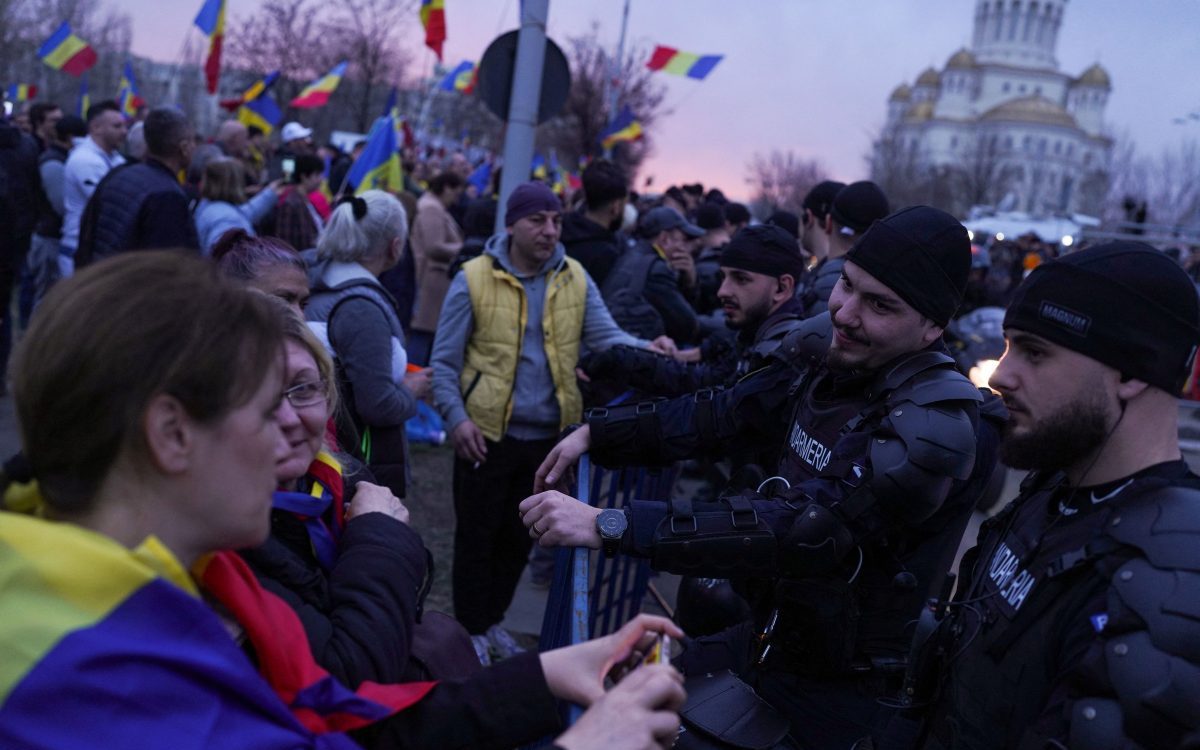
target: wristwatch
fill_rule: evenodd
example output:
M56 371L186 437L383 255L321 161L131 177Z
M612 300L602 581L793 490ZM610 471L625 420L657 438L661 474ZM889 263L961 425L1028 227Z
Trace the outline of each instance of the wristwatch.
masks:
M619 550L621 540L627 529L628 523L625 512L619 509L604 509L596 518L596 527L601 539L603 552L606 557L613 558Z

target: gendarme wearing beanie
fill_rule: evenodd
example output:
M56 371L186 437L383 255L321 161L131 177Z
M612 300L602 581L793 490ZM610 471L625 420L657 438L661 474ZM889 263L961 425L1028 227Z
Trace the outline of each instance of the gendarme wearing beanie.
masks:
M779 226L763 224L747 227L737 232L723 248L719 260L720 266L735 268L778 278L786 273L798 281L804 267L798 241L788 231Z
M885 218L889 211L888 201L884 193L875 183L868 181L859 181L846 186L837 193L832 202L829 214L841 228L840 233L846 235L855 235L860 234L870 227L875 221Z
M961 303L971 264L970 241L965 227L950 214L928 206L915 206L900 211L875 222L847 253L846 258L888 287L919 313L944 329Z
M519 186L512 191L506 203L505 222L506 227L511 226L522 218L544 211L562 212L561 203L556 195L544 183L533 181Z
M1148 245L1139 242L1125 241L1106 243L1043 263L1019 286L1005 316L1004 327L1031 333L1116 369L1124 375L1178 395L1186 381L1200 336L1200 305L1196 290L1185 272L1169 258Z

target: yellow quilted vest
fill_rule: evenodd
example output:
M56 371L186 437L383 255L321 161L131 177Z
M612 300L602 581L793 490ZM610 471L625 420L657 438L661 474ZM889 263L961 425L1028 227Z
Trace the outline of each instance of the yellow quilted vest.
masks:
M512 410L513 385L527 319L526 292L520 281L485 254L464 264L474 319L474 330L466 347L460 382L467 414L488 440L499 441L505 433ZM582 399L575 376L586 305L587 287L585 270L572 258L566 259L548 275L543 316L545 348L560 411L560 428L579 420L582 414Z

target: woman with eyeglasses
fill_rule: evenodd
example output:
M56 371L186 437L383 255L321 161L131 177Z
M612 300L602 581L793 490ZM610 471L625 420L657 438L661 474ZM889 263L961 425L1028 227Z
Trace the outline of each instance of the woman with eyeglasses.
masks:
M13 366L14 397L25 455L43 500L40 515L0 514L0 747L57 750L84 748L288 748L317 750L514 747L558 730L556 698L590 706L583 718L555 741L566 750L669 747L678 729L683 679L667 665L643 666L606 694L603 681L610 667L649 649L657 632L683 636L668 620L642 615L614 634L572 647L514 657L467 680L345 687L313 661L304 631L290 606L263 588L234 549L262 544L270 530L271 499L279 464L293 456L282 426L292 420L292 400L309 403L313 392L285 382L285 339L278 312L263 298L220 278L200 260L180 254L148 251L122 254L86 269L52 289L22 341ZM353 513L347 531L360 519L387 513Z
M327 424L336 407L337 394L333 362L313 333L282 301L276 304L285 329L284 402L278 416L287 450L275 463L277 483L271 515L271 535L264 544L241 552L264 587L284 599L299 615L317 663L351 688L365 681L401 682L408 664L422 586L428 574L426 553L420 537L408 526L409 512L390 489L377 485L364 466L350 457L327 450L325 442Z

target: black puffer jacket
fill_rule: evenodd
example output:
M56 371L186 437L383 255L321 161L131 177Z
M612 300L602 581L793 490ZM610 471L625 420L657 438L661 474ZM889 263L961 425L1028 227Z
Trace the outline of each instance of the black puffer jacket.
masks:
M573 212L563 215L561 241L565 248L567 255L580 262L596 284L601 287L617 260L620 254L621 246L615 233L589 219L582 212Z
M3 219L3 233L7 239L26 240L32 234L37 216L37 198L41 193L38 163L39 149L36 141L7 121L0 120L0 215Z
M81 220L80 243L76 259L77 268L127 250L180 248L198 250L199 245L191 212L190 200L169 167L152 158L144 162L124 165L110 171L97 186L85 209Z
M419 535L408 526L382 513L369 513L350 519L343 530L334 567L328 573L318 564L302 520L290 512L273 510L271 535L265 544L241 553L265 588L285 600L299 615L317 663L343 683L355 688L364 681L400 683L410 654L420 591L428 573L426 553ZM371 479L365 472L346 478L348 500L355 481Z

